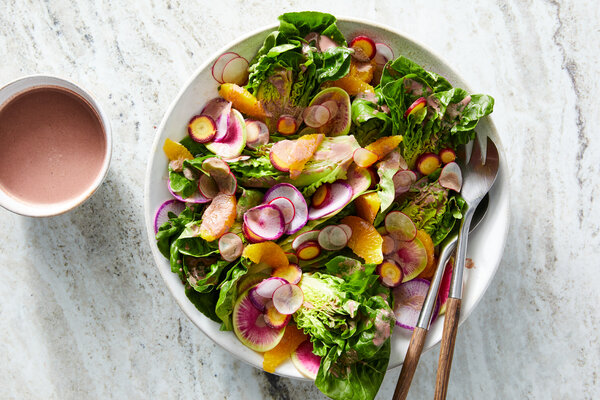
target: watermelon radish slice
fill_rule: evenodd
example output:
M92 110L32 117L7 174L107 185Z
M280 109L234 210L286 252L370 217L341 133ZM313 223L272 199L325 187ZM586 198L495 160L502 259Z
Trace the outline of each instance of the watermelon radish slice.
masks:
M222 84L224 83L223 78L223 71L228 62L236 58L240 57L239 54L232 52L226 52L217 58L213 65L211 69L212 76L218 83Z
M209 101L202 111L200 115L208 116L215 122L216 132L211 141L220 142L226 140L228 133L228 127L230 123L230 113L232 109L232 103L225 100L219 97L217 97Z
M278 207L282 213L284 217L284 221L286 225L290 223L293 219L295 215L295 208L292 202L288 198L284 197L277 197L269 202L269 204Z
M240 257L242 253L244 248L242 239L236 234L230 232L223 235L219 240L218 245L221 256L224 260L230 262L235 260Z
M318 236L318 242L321 247L326 250L332 251L339 250L345 247L348 243L349 237L344 229L338 226L334 225L329 225L322 229Z
M201 174L201 175L198 181L198 190L203 196L207 198L212 199L217 196L219 192L219 188L217 184L213 178L209 175Z
M399 264L403 272L404 276L402 281L406 282L411 280L418 276L425 268L427 265L427 253L425 248L421 241L417 238L412 239L414 240L408 242L404 241L397 241L398 248L397 252L390 257Z
M207 203L211 201L211 199L204 196L198 191L197 191L192 195L190 197L184 198L180 195L172 190L170 183L170 181L168 178L167 183L167 187L172 196L176 199L182 202L196 204L200 204Z
M260 121L252 120L246 120L246 129L247 133L246 146L252 149L256 149L261 146L268 143L270 138L269 131L267 126L264 122Z
M278 277L271 277L266 279L260 283L256 287L256 293L261 296L265 298L271 299L276 289L289 283L286 280Z
M333 215L342 209L352 200L353 194L353 190L351 186L345 182L341 181L336 181L331 186L331 199L328 204L324 204L319 208L311 207L308 212L308 220L314 220Z
M267 325L265 321L264 314L255 307L250 300L246 290L237 300L234 306L232 318L234 331L239 340L246 346L254 351L263 352L270 350L276 346L281 340L284 334L285 328L272 328Z
M248 293L249 298L253 306L258 310L262 312L266 311L266 304L271 301L271 299L260 295L257 292L257 286L251 288Z
M304 243L308 241L314 241L318 240L318 235L319 237L320 230L312 230L303 233L299 235L293 240L292 245L292 250L297 251L300 246Z
M291 315L297 311L303 303L304 299L304 295L300 287L294 284L286 284L277 288L273 293L272 299L274 307L276 308L279 313L286 315Z
M282 328L286 326L289 322L291 318L291 315L281 314L275 307L273 301L269 301L265 307L265 323L272 328Z
M159 207L154 220L154 226L155 234L158 233L159 227L163 224L169 220L168 213L171 212L178 216L186 208L185 203L175 199L171 199L162 203Z
M248 77L248 70L249 62L244 58L239 56L228 61L223 69L222 76L222 83L232 83L241 86L245 85L247 81Z
M229 125L228 123L226 137L219 142L215 141L206 144L206 148L218 156L228 159L234 158L240 156L246 144L246 126L242 115L236 109L231 109ZM218 121L216 126L219 126Z
M266 204L251 208L243 216L244 225L249 232L262 241L275 240L283 235L285 228L285 224L283 215L279 208L275 206Z
M461 170L459 166L456 162L451 162L444 166L440 174L439 178L439 182L442 187L459 192L460 192L462 185L462 174Z
M403 283L393 290L394 300L394 313L396 317L396 325L408 330L414 330L418 320L420 312L429 288L430 282L424 279L416 279ZM437 316L440 305L436 303L436 306L432 320L433 321Z
M385 219L385 227L388 233L388 234L392 235L394 239L401 241L411 241L415 238L417 234L417 230L416 226L409 216L399 211L393 211L388 214Z
M281 183L274 186L266 192L263 202L267 203L278 197L283 197L289 199L294 206L295 210L294 217L285 230L285 234L290 235L298 231L307 224L308 216L308 207L305 199L298 189L292 185L287 183Z
M315 380L320 366L321 357L313 353L313 346L310 340L306 340L300 344L292 354L291 356L292 362L299 372L306 377Z

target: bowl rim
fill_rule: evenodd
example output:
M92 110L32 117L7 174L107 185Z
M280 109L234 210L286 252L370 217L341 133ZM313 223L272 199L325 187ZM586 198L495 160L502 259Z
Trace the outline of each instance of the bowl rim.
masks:
M175 98L171 102L165 113L157 130L150 151L150 157L147 164L144 189L144 216L148 238L156 266L172 296L186 316L205 334L212 340L236 358L254 367L260 368L242 356L225 347L222 343L214 339L200 327L193 316L187 312L190 305L195 308L185 295L181 296L176 294L166 275L173 273L162 269L158 266L157 259L163 257L156 247L152 213L150 209L150 187L152 158L158 149L160 137L169 116L187 89L196 79L203 70L210 67L216 55L220 54L258 34L275 29L280 25L276 23L272 23L251 31L233 40L211 53L207 60L194 70L189 79L183 84ZM370 26L387 32L419 48L466 84L460 86L468 92L472 92L466 80L441 56L426 45L403 32L369 19L344 16L336 16L337 22L352 23ZM471 307L467 309L460 315L459 326L463 324L475 309L481 300L495 276L500 264L506 243L510 222L510 197L506 197L506 211L504 228L500 239L500 255L494 262L490 276L479 296L475 300ZM502 160L506 160L504 148L492 118L489 114L486 119ZM300 375L296 376L275 371L275 374L292 379L311 380ZM503 192L510 192L510 183L507 176L503 180L504 185ZM422 352L429 351L440 342L426 343ZM387 370L402 365L402 361L392 364L391 357ZM506 163L502 163L500 173L506 173Z

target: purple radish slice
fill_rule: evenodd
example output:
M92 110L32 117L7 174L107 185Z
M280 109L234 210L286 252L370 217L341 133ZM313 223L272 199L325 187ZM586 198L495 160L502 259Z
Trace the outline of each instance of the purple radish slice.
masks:
M270 350L278 344L283 336L285 329L283 328L278 329L269 327L265 321L264 314L255 307L249 299L248 292L244 292L237 300L234 306L232 317L234 332L240 341L246 346L254 351L263 352Z
M381 236L383 240L382 247L382 252L384 256L387 255L394 253L397 250L396 245L396 241L390 236L386 234Z
M346 178L345 182L351 186L353 191L353 199L357 197L365 191L371 186L372 178L371 173L369 169L360 167L354 163L348 169Z
M413 183L415 183L417 178L416 174L410 170L401 170L396 173L393 177L393 181L395 190L395 194L398 195L406 192L409 190Z
M330 187L330 183L325 183L319 186L311 198L311 207L318 208L330 202L331 194Z
M339 250L343 248L347 245L349 238L346 233L344 229L338 226L334 225L329 225L322 229L318 236L318 242L321 247L326 250L332 251Z
M172 196L176 199L182 202L196 204L200 204L207 203L211 201L211 199L205 197L198 191L197 191L192 195L190 197L184 198L180 195L172 190L170 183L170 182L169 178L167 181L167 187Z
M241 256L244 247L242 239L236 234L230 232L223 235L219 240L218 245L221 256L224 260L230 262L235 260Z
M297 131L299 124L295 117L291 115L281 115L277 122L277 131L283 135L292 135Z
M290 315L296 312L301 306L304 300L304 295L300 287L294 284L286 284L281 286L274 291L272 299L274 307L282 314L286 315Z
M304 232L296 237L293 241L292 243L292 247L294 251L297 251L300 246L304 243L310 241L314 241L318 240L318 235L319 237L320 230L313 230L305 232Z
M217 130L216 122L210 116L206 115L199 115L192 117L188 124L188 135L195 141L199 143L204 143L209 142L215 138Z
M202 165L202 169L207 172L217 185L219 192L231 195L235 194L237 187L237 180L226 162L216 157L212 157L205 160Z
M322 105L314 105L305 109L303 114L303 118L306 125L313 128L319 128L325 125L329 121L332 116L330 110L326 107Z
M155 234L158 233L159 227L163 224L169 220L168 213L171 212L175 214L175 215L179 215L186 207L185 203L175 199L171 199L162 203L159 207L156 214L155 213L154 226Z
M343 229L347 236L348 240L349 240L352 235L352 230L349 225L343 224L339 224L338 227L341 227L339 228Z
M331 186L331 201L327 204L322 205L320 208L310 208L308 214L308 220L314 220L319 219L336 213L342 209L352 200L353 194L353 190L350 185L342 181L336 181Z
M238 293L242 293L266 279L270 276L263 272L253 273L249 273L241 277L238 283Z
M394 54L391 48L387 45L383 43L377 43L375 44L376 50L376 54L374 58L375 62L379 65L383 65L394 58Z
M236 109L231 109L230 120L227 129L227 134L225 138L218 142L214 141L206 144L206 148L215 154L223 158L228 159L234 158L240 156L246 144L246 126L242 115Z
M292 362L299 372L306 377L315 380L320 367L321 357L313 353L313 345L310 340L306 340L300 344L292 354L291 357Z
M295 208L292 202L288 198L284 197L277 197L269 202L269 204L278 207L282 213L284 217L284 221L286 225L290 223L293 219L295 215Z
M460 192L462 184L462 173L459 166L456 162L451 162L444 166L440 174L439 178L439 182L442 187L459 192Z
M293 220L288 225L285 234L290 235L298 231L305 226L308 220L308 209L306 201L300 191L292 185L287 183L281 183L274 186L266 192L263 202L269 202L277 197L284 197L291 201L295 208L295 214Z
M321 252L321 248L317 241L312 241L312 240L304 243L298 247L296 253L299 259L306 261L314 259L319 256Z
M242 232L245 238L251 243L258 243L264 241L263 239L252 232L251 232L245 224L243 224L242 227Z
M260 283L256 287L256 293L261 296L265 298L271 299L276 289L283 285L288 284L288 283L285 279L278 277L271 277L266 279Z
M201 174L201 175L198 181L198 190L203 196L207 198L212 199L217 196L219 192L219 188L217 184L213 178L209 175Z
M403 271L394 260L384 260L384 262L376 267L376 271L382 284L387 287L392 288L399 286L402 282L403 278Z
M239 156L231 158L223 158L224 161L228 163L232 163L241 161L245 161L251 158L249 155L242 155L240 156Z
M223 70L222 77L223 83L231 83L236 84L242 86L246 84L248 77L248 68L249 64L247 60L240 56L229 61L228 61Z
M394 300L394 313L396 317L396 325L408 330L414 330L418 320L420 312L429 288L430 282L424 279L416 279L403 283L393 290ZM437 304L434 313L434 320L437 315L438 308Z
M297 255L294 253L285 253L288 260L290 264L298 264L298 260L299 262Z
M256 290L258 286L255 286L250 289L248 293L249 298L253 306L258 310L262 312L264 312L266 308L266 304L271 301L271 298L269 298L259 295Z
M246 128L247 134L246 145L252 149L256 149L261 146L268 143L270 138L269 131L267 126L264 122L260 121L252 120L246 120Z
M214 63L211 69L212 76L218 83L222 84L224 83L223 78L223 71L228 62L236 58L240 57L239 54L232 52L226 52L218 57Z
M289 322L292 316L290 315L281 314L275 307L273 301L269 301L265 307L265 323L272 328L282 328L286 326Z
M417 228L413 221L405 214L399 211L393 211L386 216L384 224L388 234L392 235L394 239L401 241L412 241L416 237L417 233Z
M285 227L284 217L279 208L275 206L266 204L249 209L243 216L244 225L248 230L249 232L265 241L278 239L283 235Z
M232 106L232 103L225 100L219 97L217 97L209 101L202 111L200 115L204 115L209 117L214 121L216 128L216 133L211 141L218 142L224 141L229 133L228 128L230 122Z
M421 241L417 237L411 241L407 242L403 241L397 241L398 249L396 253L389 257L396 261L402 269L404 275L403 282L409 281L415 278L424 270L427 265L427 261L428 259L426 250Z

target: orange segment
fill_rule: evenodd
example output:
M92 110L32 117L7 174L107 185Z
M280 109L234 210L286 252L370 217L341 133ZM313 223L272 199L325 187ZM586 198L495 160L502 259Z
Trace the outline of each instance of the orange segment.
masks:
M392 151L397 148L402 141L403 137L399 135L394 136L383 137L370 144L365 147L365 149L369 150L377 155L380 161L382 159Z
M216 196L204 212L200 228L200 237L207 241L213 241L219 238L223 235L228 232L235 222L236 214L236 197L232 195L228 195L221 193Z
M181 144L174 141L168 138L167 138L163 146L163 150L170 161L179 160L190 159L194 158L187 148Z
M369 62L359 62L353 59L350 66L350 71L348 75L352 77L356 78L366 83L370 83L373 78L376 64L374 60L372 60Z
M347 245L355 254L364 259L366 263L379 264L383 262L382 246L383 240L381 236L374 227L373 225L361 218L356 216L346 216L341 222L348 225L352 230L352 234Z
M288 325L280 342L272 349L264 353L263 368L266 372L274 373L278 366L291 356L291 355L302 342L309 337L294 325Z
M374 93L374 88L370 85L357 78L352 76L346 75L346 76L334 81L328 82L323 86L329 87L332 86L338 87L346 91L349 95L353 96L363 92L369 92Z
M381 203L380 197L377 192L372 192L370 193L364 194L355 199L355 204L357 209L357 213L359 217L372 224L373 224L379 210Z
M219 95L232 103L233 107L242 113L257 118L264 119L266 116L266 112L257 98L244 88L232 83L224 83L219 88Z
M287 267L289 263L287 256L280 246L275 243L270 241L253 244L246 246L241 256L250 259L253 263L258 264L262 262L267 264L273 268Z
M311 159L324 138L324 134L309 134L301 137L295 141L290 157L290 162L289 166L290 170L290 178L293 179L297 178L301 173L307 161Z
M418 276L418 278L424 278L430 280L433 276L436 269L436 265L434 251L434 245L432 240L429 234L422 230L418 230L416 238L420 240L424 247L427 255L427 264L425 268Z

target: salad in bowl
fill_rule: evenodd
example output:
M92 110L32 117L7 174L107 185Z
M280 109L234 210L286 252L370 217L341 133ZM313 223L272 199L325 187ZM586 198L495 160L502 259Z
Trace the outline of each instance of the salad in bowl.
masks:
M461 171L456 161L458 147L472 141L479 120L492 112L494 101L489 95L470 94L393 50L391 46L363 34L345 38L332 15L315 12L283 13L278 28L264 36L255 54L245 57L234 51L222 53L210 67L214 84L197 99L197 109L186 115L179 111L176 118L185 119L186 135L182 140L167 139L161 144L168 161L164 184L171 196L158 207L153 221L156 246L183 287L189 302L224 333L231 332L246 348L261 355L264 370L273 373L288 360L326 395L335 399L374 399L389 364L393 329L413 330L436 265L436 248L462 219ZM442 282L436 315L444 313L446 291Z

